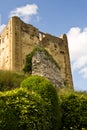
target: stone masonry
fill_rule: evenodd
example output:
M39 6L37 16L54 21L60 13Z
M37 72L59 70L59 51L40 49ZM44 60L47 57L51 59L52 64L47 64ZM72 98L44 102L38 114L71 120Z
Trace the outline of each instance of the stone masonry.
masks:
M67 84L73 87L73 84L71 70L69 54L68 45L67 37L65 34L60 37L56 37L46 33L40 31L35 27L29 24L24 23L21 19L15 16L9 20L9 21L7 25L3 31L0 37L0 69L3 70L19 71L23 71L22 70L25 64L26 55L30 53L35 47L35 46L40 45L48 51L53 57L60 67L61 69L60 71L62 79L67 82Z
M63 80L59 69L54 62L53 63L47 55L46 55L44 51L36 51L32 59L32 75L37 75L42 76L48 79L49 81L50 79L50 81L53 85L57 87L57 89L63 88L64 86Z

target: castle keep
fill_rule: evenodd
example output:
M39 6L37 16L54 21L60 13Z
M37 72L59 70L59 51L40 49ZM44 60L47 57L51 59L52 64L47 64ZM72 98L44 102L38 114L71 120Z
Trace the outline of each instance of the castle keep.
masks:
M67 38L65 34L63 35L59 38L46 33L40 32L37 28L32 26L32 25L24 23L21 19L15 16L9 20L8 24L3 31L0 37L0 69L3 70L19 71L23 71L22 70L25 64L26 55L30 53L35 47L35 46L40 45L44 47L42 48L45 48L58 64L59 65L61 69L60 70L61 75L63 80L67 82L69 85L73 86L72 79L69 54Z

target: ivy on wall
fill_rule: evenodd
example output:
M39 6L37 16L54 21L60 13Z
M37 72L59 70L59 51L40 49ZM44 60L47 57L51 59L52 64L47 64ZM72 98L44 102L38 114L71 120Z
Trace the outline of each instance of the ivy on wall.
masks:
M48 51L43 48L39 46L35 47L31 53L26 56L26 62L24 67L23 70L25 73L30 73L31 75L32 69L32 58L36 51L37 53L37 51L42 52L42 50L51 62L55 63L55 64L60 70L60 67L57 63L53 58L52 55L49 54Z

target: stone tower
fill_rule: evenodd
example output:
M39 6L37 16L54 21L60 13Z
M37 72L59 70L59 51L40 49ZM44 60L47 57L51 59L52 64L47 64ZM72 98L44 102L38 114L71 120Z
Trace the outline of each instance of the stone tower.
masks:
M29 24L24 23L21 19L15 16L9 20L9 21L7 25L3 31L0 37L0 69L3 70L20 71L22 71L23 68L25 63L26 55L30 53L35 47L35 46L40 45L44 47L53 57L56 62L57 62L61 69L61 73L63 80L67 82L69 86L70 85L73 86L71 70L70 63L69 52L68 47L68 43L67 38L65 34L63 35L59 38L46 33L41 32L35 27Z

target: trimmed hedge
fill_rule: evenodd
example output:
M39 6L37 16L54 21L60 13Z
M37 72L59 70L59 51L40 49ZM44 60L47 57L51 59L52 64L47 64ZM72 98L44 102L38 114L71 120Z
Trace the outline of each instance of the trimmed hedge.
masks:
M45 102L47 102L48 106L47 104L46 111L46 116L49 118L45 120L47 121L45 122L48 122L48 129L46 130L59 130L60 124L61 126L60 122L60 118L59 107L59 103L58 96L56 90L52 84L47 80L42 77L38 76L32 76L28 78L23 81L22 80L21 87L25 88L26 87L29 91L34 92L35 92L40 95Z
M6 92L1 92L0 95L0 130L49 130L48 125L47 119L48 121L49 119L50 118L46 116L46 108L48 104L42 99L40 95L27 91L28 90L24 88L21 88L13 90Z
M68 130L72 129L73 130L82 130L83 127L85 129L83 130L87 130L87 95L86 95L79 93L74 93L76 92L73 93L69 95L69 94L63 98L61 105L62 111L62 126L61 130Z
M23 81L26 77L26 76L22 74L9 71L0 71L0 91L4 91L13 89L18 87L19 86L20 86L21 81Z

